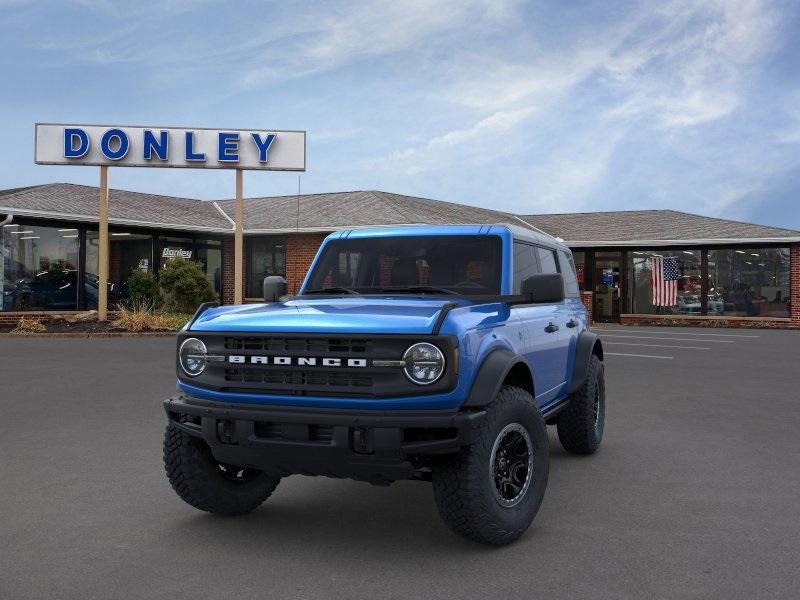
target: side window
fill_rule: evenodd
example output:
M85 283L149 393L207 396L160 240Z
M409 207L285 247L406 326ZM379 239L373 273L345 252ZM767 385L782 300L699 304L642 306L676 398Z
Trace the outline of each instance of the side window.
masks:
M541 247L536 247L539 258L542 273L558 273L558 265L556 260L556 256L554 251L550 249Z
M561 271L563 275L565 284L565 294L568 296L579 296L579 287L577 279L574 261L571 253L563 251L559 251L560 255Z
M536 247L531 245L515 241L513 245L514 250L513 255L513 294L519 294L521 290L521 282L526 278L539 272L539 267L536 255Z

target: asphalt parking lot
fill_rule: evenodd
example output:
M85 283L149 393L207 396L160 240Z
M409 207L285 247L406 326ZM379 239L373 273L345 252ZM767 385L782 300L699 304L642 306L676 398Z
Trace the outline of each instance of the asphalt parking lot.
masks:
M551 475L545 501L531 530L515 545L494 550L454 537L439 520L429 484L402 481L386 489L356 482L294 477L282 481L275 495L251 515L234 519L211 517L182 504L166 482L160 457L164 417L159 401L175 389L172 339L0 339L0 599L101 598L523 598L798 598L800 575L800 331L598 327L606 344L608 401L605 444L596 456L582 459L565 454L551 431Z

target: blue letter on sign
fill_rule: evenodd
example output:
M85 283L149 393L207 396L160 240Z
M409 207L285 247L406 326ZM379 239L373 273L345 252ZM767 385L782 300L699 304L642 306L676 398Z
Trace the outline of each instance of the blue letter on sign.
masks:
M185 134L185 161L206 161L205 153L195 153L193 148L194 138L194 132L188 131Z
M79 158L85 156L89 149L89 140L87 135L83 129L75 128L64 128L64 158Z
M238 149L239 133L229 133L219 132L219 145L218 158L219 162L238 162L239 158Z
M276 136L276 134L268 134L263 141L258 133L252 133L251 135L259 151L259 162L267 162L268 158L268 151Z
M153 151L161 161L167 161L168 149L168 132L162 130L159 134L159 139L157 140L151 130L144 130L144 139L143 158L146 160L151 160L152 156Z
M104 156L111 160L121 160L127 153L129 146L128 138L124 131L117 129L108 129L103 135L101 139L101 150ZM116 150L111 149L111 140L116 138L118 141L118 145Z

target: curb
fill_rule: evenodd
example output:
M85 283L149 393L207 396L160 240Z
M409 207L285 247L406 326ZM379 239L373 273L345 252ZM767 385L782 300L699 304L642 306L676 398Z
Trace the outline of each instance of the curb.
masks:
M0 339L7 338L118 338L141 337L175 337L178 332L141 332L137 333L131 332L59 332L49 333L46 332L42 333L23 333L19 334L5 333L0 333Z

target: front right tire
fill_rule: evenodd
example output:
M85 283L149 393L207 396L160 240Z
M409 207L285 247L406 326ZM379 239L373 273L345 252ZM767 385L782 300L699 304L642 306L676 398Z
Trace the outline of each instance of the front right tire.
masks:
M202 439L189 435L171 423L166 428L164 443L164 463L168 479L175 492L186 502L197 509L220 515L231 516L246 514L258 507L271 495L280 481L279 477L270 476L259 470L219 463L214 458L209 447Z
M504 386L487 409L487 415L479 424L472 444L461 449L458 454L441 458L433 465L432 474L433 488L438 510L445 523L455 532L474 541L492 545L503 545L515 541L528 529L540 507L547 484L549 465L549 452L546 425L530 393L518 387Z

